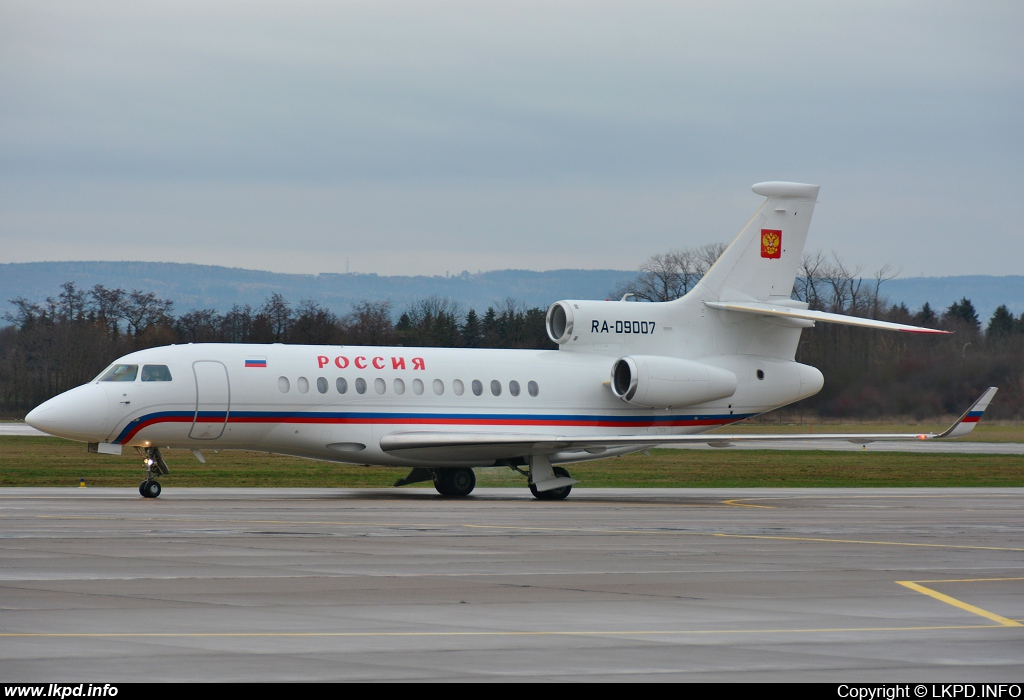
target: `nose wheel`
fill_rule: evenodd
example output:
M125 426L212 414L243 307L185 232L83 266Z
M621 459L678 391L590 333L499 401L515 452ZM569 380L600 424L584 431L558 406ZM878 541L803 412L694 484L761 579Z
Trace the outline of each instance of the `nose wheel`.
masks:
M158 448L154 447L141 448L137 447L138 452L143 455L143 463L146 469L146 478L139 486L139 493L145 498L157 498L163 489L157 480L158 477L169 474L167 466Z

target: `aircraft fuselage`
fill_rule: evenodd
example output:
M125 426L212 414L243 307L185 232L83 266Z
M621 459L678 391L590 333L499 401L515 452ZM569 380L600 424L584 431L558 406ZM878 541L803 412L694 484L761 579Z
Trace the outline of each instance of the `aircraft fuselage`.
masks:
M491 466L496 460L489 456L428 461L397 456L380 449L380 438L395 431L422 430L572 436L609 434L666 435L704 432L796 400L820 388L820 372L798 363L746 356L707 358L707 363L740 376L734 396L700 405L675 408L634 407L614 395L609 386L614 356L551 351L336 346L189 344L142 350L120 358L106 375L42 404L29 415L29 421L44 430L76 440L110 445L196 449L249 449L332 461L397 466ZM580 451L574 455L561 454L551 461L573 461L608 456Z

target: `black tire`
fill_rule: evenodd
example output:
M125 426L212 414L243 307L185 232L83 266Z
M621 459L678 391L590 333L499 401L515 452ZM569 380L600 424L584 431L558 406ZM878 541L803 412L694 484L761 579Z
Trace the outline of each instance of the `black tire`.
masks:
M145 481L142 481L139 486L138 489L141 496L145 497L145 490L146 484L149 482Z
M433 471L433 482L435 489L440 495L445 496L450 495L447 491L447 487L445 475L446 470L442 470L438 469Z
M535 485L531 483L529 487L533 496L540 500L551 501L563 500L568 496L572 489L572 485L570 485L546 491L538 491ZM569 471L561 467L553 467L554 475L560 477L570 477Z
M156 498L161 494L162 489L158 481L149 480L144 482L140 487L140 491L145 498Z
M476 483L475 473L469 468L446 468L435 470L434 475L434 482L435 488L440 495L462 497L467 496L474 490Z

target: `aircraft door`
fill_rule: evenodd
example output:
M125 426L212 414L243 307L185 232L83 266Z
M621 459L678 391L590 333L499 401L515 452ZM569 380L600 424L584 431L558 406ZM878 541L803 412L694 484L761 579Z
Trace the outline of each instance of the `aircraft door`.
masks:
M226 368L220 361L198 361L193 363L193 367L196 383L196 411L189 438L203 440L215 440L223 434L228 418L230 402L230 392L228 374Z

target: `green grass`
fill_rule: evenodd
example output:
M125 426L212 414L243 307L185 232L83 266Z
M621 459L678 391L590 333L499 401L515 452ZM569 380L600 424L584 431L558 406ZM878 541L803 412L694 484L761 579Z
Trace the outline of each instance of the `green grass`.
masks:
M650 456L639 454L568 466L573 476L587 487L950 487L959 486L1024 487L1024 455L987 455L880 452L877 448L864 451L758 451L719 449L695 450L653 450ZM172 473L163 480L164 486L243 487L330 487L343 488L388 487L407 472L403 469L345 465L249 452L203 452L208 464L201 464L187 451L176 450L164 452ZM0 436L0 486L76 486L83 477L89 486L136 486L144 476L140 458L130 448L121 456L89 454L84 444L55 438ZM524 487L526 478L506 468L476 470L479 487ZM429 484L419 484L408 488L433 487Z

